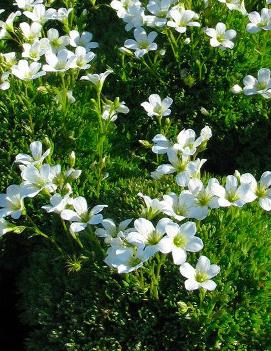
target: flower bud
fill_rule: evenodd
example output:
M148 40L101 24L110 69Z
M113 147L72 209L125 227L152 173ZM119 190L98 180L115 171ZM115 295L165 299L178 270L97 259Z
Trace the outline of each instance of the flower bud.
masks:
M242 87L237 84L235 85L231 88L231 92L235 94L238 94L242 92L243 91Z
M151 148L152 146L152 145L149 141L145 140L139 140L139 143L145 147L146 148Z
M170 126L171 125L171 121L169 117L168 116L165 120L165 124L166 126Z
M119 51L123 54L127 55L128 56L134 56L132 51L124 47L120 47L122 48L119 48Z
M75 153L73 150L69 156L69 164L72 169L74 167L76 158Z
M200 111L204 116L208 116L209 114L209 113L203 106L202 108L201 106Z
M177 301L178 308L180 313L184 314L188 311L189 307L185 302L181 301L179 301L178 303Z

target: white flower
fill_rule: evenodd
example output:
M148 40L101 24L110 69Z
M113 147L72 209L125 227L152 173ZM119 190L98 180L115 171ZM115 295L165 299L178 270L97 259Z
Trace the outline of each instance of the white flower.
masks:
M62 72L66 71L71 68L70 67L70 61L71 57L74 57L74 54L70 51L66 49L61 49L57 54L50 52L47 54L45 56L47 64L43 65L43 70L47 72Z
M22 80L27 80L25 81L33 80L45 75L46 74L44 71L40 71L41 65L41 63L35 62L33 62L29 64L28 61L24 60L20 60L16 66L15 64L12 68L12 74L16 76L18 78Z
M41 47L41 45L39 41L37 41L32 44L24 43L23 46L24 52L23 50L22 57L27 58L29 58L34 61L39 61L41 57L44 53L45 52Z
M258 71L258 79L250 75L246 76L243 80L244 86L243 90L244 94L249 96L252 95L259 94L263 96L264 98L269 99L271 98L271 84L270 69L264 68L263 68Z
M178 150L183 154L188 156L192 156L193 155L197 152L199 147L203 145L211 138L212 134L212 133L211 129L207 126L201 130L200 136L196 139L196 135L194 130L190 129L184 129L178 134L177 138L177 142L178 143L174 144L174 149Z
M10 88L10 84L8 80L10 73L8 72L4 72L0 77L0 90L6 90Z
M67 47L70 43L70 41L69 36L65 35L66 36L59 36L59 33L57 29L52 28L47 31L47 37L49 41L50 46L53 53L56 53Z
M21 11L11 12L10 14L6 20L7 21L1 21L0 19L0 39L6 38L10 36L10 34L9 33L14 31L14 29L13 25L16 18L21 15Z
M129 6L123 17L124 22L126 22L125 30L128 31L132 29L133 28L137 28L143 26L144 22L145 15L144 14L144 8L141 7L136 5L131 5L133 6Z
M26 40L30 42L33 42L41 36L42 25L40 23L36 22L34 22L30 25L26 22L22 22L24 23L20 23L20 27L23 35Z
M187 262L183 264L180 268L180 273L187 279L185 282L185 288L190 291L191 290L195 290L200 288L204 288L206 290L213 291L216 287L216 283L211 279L217 275L220 271L220 267L218 265L210 264L210 260L205 256L200 256L195 269Z
M258 199L260 205L263 209L267 211L271 211L271 171L265 171L262 175L258 184L256 180L252 174L248 173L241 175L240 180L241 183L240 190L243 197L246 202L251 202Z
M215 29L213 28L207 28L205 29L205 33L210 37L211 37L210 41L210 45L213 47L218 47L221 49L225 49L227 48L232 49L234 46L234 42L231 40L236 37L236 33L237 34L235 30L226 30L226 26L224 23L218 22Z
M103 73L99 74L88 74L85 76L83 76L79 79L81 80L85 80L89 81L94 84L97 88L98 90L102 90L103 85L105 80L109 74L113 73L113 71L112 70L108 70Z
M200 251L203 247L203 243L201 239L195 236L196 232L196 224L193 222L186 222L180 226L175 223L171 223L167 224L165 228L167 236L162 239L159 244L159 248L161 252L166 254L172 252L173 260L175 264L180 265L186 261L187 255L186 251L195 252Z
M44 160L50 153L50 148L48 149L43 153L42 148L42 143L39 141L35 141L30 144L30 146L31 156L26 154L18 154L15 159L15 163L18 163L26 166L31 164L36 165L41 165Z
M119 102L116 106L114 102L109 102L108 100L108 102L103 104L103 110L102 117L105 121L106 120L113 122L117 119L118 115L118 113L122 113L125 114L129 113L129 108L126 106L124 101L120 102Z
M95 234L99 237L100 237L104 238L106 243L109 244L112 242L113 238L117 238L118 234L124 232L127 228L130 223L131 223L132 219L127 219L119 223L119 225L116 225L112 219L108 218L102 220L101 224L104 228L97 228L95 232Z
M92 49L96 48L100 45L96 42L92 42L93 34L90 32L84 32L80 35L79 31L73 30L69 32L70 41L70 45L74 47L78 47L79 46L84 47L88 52L91 48Z
M227 6L229 10L236 10L243 14L243 15L247 15L247 12L245 8L244 0L217 0L222 3L223 3Z
M140 218L134 221L134 226L135 230L128 233L127 237L127 241L133 244L141 245L142 244L145 246L143 254L143 257L147 259L154 255L160 250L160 242L164 235L166 231L165 229L167 224L172 221L168 218L163 218L158 222L156 227L153 226L152 222L144 218Z
M196 135L194 130L190 129L184 129L178 134L177 138L177 142L174 146L175 149L180 151L183 155L191 156L195 154L197 150L197 148L202 142L202 138L200 138L200 137L196 139Z
M133 245L135 246L121 247L115 247L113 246L109 248L107 252L107 256L104 261L109 267L117 268L119 274L124 273L128 273L138 269L142 266L147 259L144 256L144 245Z
M48 164L43 164L38 170L32 163L23 168L21 175L23 179L23 184L25 193L27 197L34 197L40 192L44 190L49 193L53 192L57 189L57 185L54 184L53 181L59 171L59 167L53 167Z
M61 195L57 193L53 195L50 199L50 205L47 205L41 207L46 210L49 213L55 213L60 214L67 206L72 204L72 200L70 197L70 193L72 192L70 192L64 196L61 196Z
M190 192L194 195L195 199L195 205L191 209L191 217L196 219L201 220L207 217L208 213L208 209L219 208L218 199L215 195L213 191L213 187L215 183L219 183L217 179L213 178L208 181L207 187L205 188L201 180L197 179L191 179L188 183L188 188Z
M212 189L212 193L218 197L218 203L220 207L228 207L232 205L239 207L242 207L246 202L244 198L244 188L241 189L238 179L234 176L230 175L226 177L226 183L225 188L219 184L215 182L213 183L211 187ZM248 192L249 188L247 188Z
M153 199L146 195L143 195L141 192L137 194L137 195L142 198L145 204L146 208L143 208L142 215L149 219L152 219L161 213L162 207L160 202L157 198Z
M248 14L248 17L251 23L248 24L246 30L250 33L256 33L262 30L270 30L271 28L271 10L267 8L263 8L260 15L258 12L254 11Z
M168 161L169 159L170 164L165 164L159 165L157 169L151 174L153 178L158 179L162 176L165 175L171 174L176 172L177 173L176 177L176 181L179 186L187 186L188 182L189 182L190 178L197 176L199 172L201 167L206 160L201 160L191 161L189 156L183 155L178 156L178 151L172 148L167 151Z
M52 19L57 20L61 22L65 22L68 19L69 15L73 10L73 8L68 8L70 9L64 8L60 8L57 10L53 10L55 11L53 15Z
M24 199L25 195L23 187L18 185L12 185L7 188L6 193L7 194L0 194L0 218L2 218L7 216L11 216L11 218L15 219L19 219L21 216L24 210Z
M145 16L145 21L147 17L147 22L151 21L152 26L162 27L163 26L167 23L167 17L169 9L173 2L172 0L150 0L147 6L147 8L152 15L154 15L155 16Z
M8 52L10 53L5 53L1 54L3 57L5 61L5 65L9 68L13 66L17 63L16 57L16 53L14 52Z
M110 5L113 9L117 11L117 16L120 18L124 18L125 14L126 15L128 8L133 7L133 6L136 7L140 8L141 4L139 0L113 0L110 4Z
M135 57L140 58L150 51L154 51L157 50L157 45L154 41L158 34L157 33L153 31L148 34L146 32L142 27L139 27L134 30L134 34L135 40L133 39L129 39L125 41L124 46L129 49L135 50Z
M171 111L169 108L172 105L173 101L170 97L167 97L162 100L161 101L161 97L157 94L151 94L148 99L150 101L141 103L141 105L145 110L147 113L149 117L155 116L159 116L161 117L170 115Z
M103 221L103 216L99 213L105 208L109 206L105 205L98 205L89 210L86 199L80 196L72 200L72 205L75 210L65 209L61 212L61 218L68 221L73 222L70 227L71 231L76 233L82 231L86 229L88 225L94 225L99 224Z
M167 23L168 26L173 28L180 33L185 33L187 29L187 26L197 27L201 26L199 22L195 21L199 19L199 16L194 11L188 10L186 10L183 5L172 8L169 12L169 15L172 20L169 20Z
M24 11L23 14L34 22L37 22L43 25L44 24L49 20L53 19L54 15L55 17L56 10L55 10L51 8L46 10L45 6L42 4L36 4L31 11Z
M92 52L87 52L85 48L80 46L78 46L75 51L75 55L69 59L69 67L74 68L82 69L85 70L89 68L90 66L89 62L93 60L95 56L96 55Z
M186 218L192 218L192 214L191 210L195 205L195 199L193 195L188 191L184 190L186 191L182 191L180 195L178 196L174 193L170 193L166 195L163 196L163 200L160 203L162 207L162 212L167 215L171 217L172 217L178 221L181 221Z
M15 0L14 6L15 5L16 5L21 9L31 11L31 10L35 5L42 4L43 2L43 0Z
M154 144L152 147L152 151L157 154L166 154L170 148L171 149L173 147L173 143L167 139L164 135L160 134L157 134L152 140Z

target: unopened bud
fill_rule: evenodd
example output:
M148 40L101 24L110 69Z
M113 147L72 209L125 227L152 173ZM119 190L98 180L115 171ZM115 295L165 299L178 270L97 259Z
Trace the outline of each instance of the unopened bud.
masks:
M181 301L179 301L178 303L177 301L178 308L181 313L184 314L188 311L189 307L185 302Z
M190 45L191 39L190 38L186 38L184 41L184 43L188 45L189 43Z
M209 114L209 113L203 106L202 108L201 106L200 111L204 116L208 116Z
M70 178L74 180L78 179L80 176L82 172L81 170L76 170L72 168L70 169L66 172L66 177Z
M47 94L48 92L47 88L44 86L39 86L37 89L38 92L42 94Z
M73 168L75 164L76 158L75 153L73 150L69 156L69 164L71 168Z
M124 47L119 48L119 51L124 54L128 56L134 56L132 51Z
M240 172L237 170L235 170L234 175L238 180L239 182L240 180L241 175Z
M145 140L139 140L139 143L145 147L146 148L151 148L152 146L152 145L149 141Z
M235 85L231 88L231 92L235 94L238 94L242 92L243 91L242 87L237 84Z
M165 125L170 126L171 125L171 121L170 118L167 117L165 120Z

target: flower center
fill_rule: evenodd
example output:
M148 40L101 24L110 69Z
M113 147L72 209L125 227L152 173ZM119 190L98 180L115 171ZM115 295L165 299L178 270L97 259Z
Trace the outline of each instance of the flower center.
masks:
M149 43L146 39L145 41L141 41L139 44L139 48L142 49L148 49L149 45Z
M212 198L212 195L207 192L204 191L200 193L199 194L197 198L197 203L201 206L208 206L209 203Z
M187 210L186 206L184 205L176 205L178 206L174 207L174 212L178 215L182 216L186 216L188 211Z
M225 39L224 34L218 34L217 37L217 39L220 43L224 41Z
M176 169L178 174L179 173L184 172L186 169L188 162L183 160L180 160L179 163L178 162Z
M155 245L159 243L161 239L162 235L159 233L155 231L154 231L148 235L148 238L146 244L149 245Z
M266 89L267 85L265 82L258 82L256 86L258 90L262 90Z
M209 277L207 273L201 272L197 272L195 278L197 282L201 283L209 279Z
M230 202L232 203L239 200L240 198L235 191L229 191L226 196L226 199Z
M53 39L51 42L51 45L55 48L59 48L61 45L61 40L59 38L55 38L57 39Z
M257 187L255 194L260 198L261 198L265 197L267 193L267 189L262 185L259 184Z
M21 209L21 202L19 198L16 199L15 198L11 204L11 208L13 211L17 211L17 210Z
M180 234L178 234L174 237L173 241L174 245L179 248L185 248L186 244L187 244L187 240L184 235Z

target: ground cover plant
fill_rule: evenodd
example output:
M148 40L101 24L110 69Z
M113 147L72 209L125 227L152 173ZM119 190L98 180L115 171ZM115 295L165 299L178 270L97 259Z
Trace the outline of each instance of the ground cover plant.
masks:
M269 103L271 98L270 53L271 8L269 2L239 1L117 1L113 2L17 0L0 11L1 128L0 227L3 267L17 273L17 284L20 297L18 304L22 320L30 329L24 343L27 350L179 350L269 350L271 346L270 333L270 225L271 195Z

